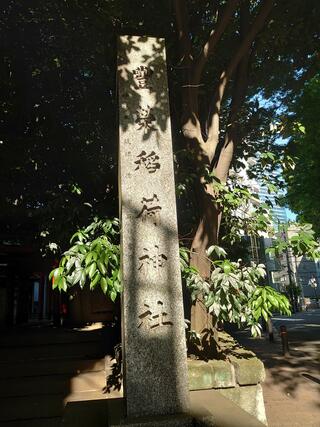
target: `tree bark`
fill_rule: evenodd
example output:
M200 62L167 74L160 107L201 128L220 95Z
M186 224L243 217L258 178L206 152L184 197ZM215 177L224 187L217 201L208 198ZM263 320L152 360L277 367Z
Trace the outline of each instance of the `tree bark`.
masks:
M196 192L198 198L199 216L199 223L191 247L191 264L196 267L203 278L209 278L211 264L206 255L206 251L209 246L218 243L219 229L221 218L221 212L215 201L214 187L204 181L204 168L211 170L215 166L217 176L222 182L226 181L233 155L237 134L237 114L244 99L247 85L247 73L250 49L257 34L263 26L272 8L273 0L263 0L259 11L251 27L248 26L249 16L249 2L242 0L240 12L241 16L240 45L233 55L227 68L221 75L211 103L211 111L209 124L208 139L204 141L199 113L198 91L203 71L209 57L213 55L217 44L230 21L238 5L239 0L229 0L222 12L219 13L215 29L211 32L197 59L192 58L192 46L188 24L188 15L186 0L174 0L180 51L179 65L184 71L182 90L182 132L185 138L187 146L193 152L196 170L199 175ZM206 337L203 346L212 346L211 338L204 332L213 331L213 336L216 324L207 312L202 301L198 301L192 308L191 319L191 328ZM236 77L233 90L233 98L229 118L229 126L223 146L218 151L219 143L219 130L221 106L227 84L236 70Z

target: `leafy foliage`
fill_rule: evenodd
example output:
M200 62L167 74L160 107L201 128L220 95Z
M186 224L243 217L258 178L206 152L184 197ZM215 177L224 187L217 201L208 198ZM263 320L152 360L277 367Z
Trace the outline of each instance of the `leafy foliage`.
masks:
M297 225L293 234L289 234L288 231L292 226L292 224L281 225L281 229L277 237L274 241L273 245L267 249L267 252L274 256L278 256L279 254L288 250L288 249L292 250L293 254L297 256L305 256L310 259L316 261L320 259L320 246L319 242L315 238L315 233L313 229L311 224L297 224Z
M76 232L72 237L70 241L74 245L63 254L58 267L51 272L49 278L53 280L53 287L66 292L69 288L78 284L82 289L87 283L91 290L99 286L105 294L109 296L112 301L115 301L117 295L122 289L120 273L120 252L118 240L119 240L119 221L116 219L103 221L96 219L87 227Z
M272 207L271 203L262 202L252 188L252 186L241 183L236 172L225 184L220 182L213 174L210 175L215 193L215 201L223 214L224 222L224 234L221 241L227 241L231 243L238 241L245 235L258 235L262 232L272 234L274 233Z
M213 244L207 251L207 256L211 258L212 272L209 280L204 280L195 268L190 266L188 249L180 247L180 261L182 276L191 294L191 299L194 301L199 298L204 301L209 313L213 315L217 322L227 322L250 325L253 335L260 335L260 327L259 320L262 315L265 319L272 315L272 310L276 310L282 313L289 314L289 304L286 298L271 288L257 286L265 276L264 264L245 266L240 260L233 262L226 258L227 254L223 248ZM51 271L49 278L53 280L53 288L66 292L76 284L82 288L86 285L93 289L99 286L102 290L113 302L122 290L120 270L119 223L118 219L108 220L100 220L96 219L86 228L78 230L69 241L74 244L62 256L58 267Z
M106 215L110 217L117 215L116 100L115 80L116 34L160 34L166 38L170 89L177 100L184 67L177 63L177 36L171 2L126 0L62 1L53 0L18 2L3 0L3 13L0 18L0 28L3 51L1 66L0 156L1 160L0 182L1 234L21 241L34 242L52 248L65 248L71 230L77 229L95 216ZM237 144L234 162L235 167L243 158L254 156L259 152L280 150L274 143L277 134L268 128L280 104L282 109L296 96L300 75L314 65L319 41L318 26L320 5L317 0L310 0L305 4L299 0L287 0L275 3L269 23L259 34L250 61L253 67L249 77L248 95L238 117L243 143ZM231 55L238 50L239 17L237 13L222 39L217 52L218 61L212 57L202 78L200 101L201 107L209 105L212 95L212 84L226 67ZM198 219L196 209L197 198L191 174L195 174L194 165L188 171L185 159L177 156L177 184L184 196L179 201L180 228L183 234L193 228ZM210 3L187 0L191 18L190 31L196 58L216 22L217 8L225 5L225 1ZM182 114L179 102L175 102L171 109L176 152L181 150L179 120ZM226 122L229 114L230 96L229 91L225 97L221 122ZM253 17L257 12L261 2L251 2L250 7ZM225 136L221 131L221 142Z
M72 238L72 247L63 255L59 265L51 274L55 288L65 291L74 285L99 287L112 299L121 291L117 221L101 221L96 218L88 228L81 228L88 220L102 215L117 216L116 103L115 73L116 33L160 34L166 37L170 89L174 95L183 85L186 65L177 63L177 34L170 2L126 0L62 1L55 0L19 2L4 0L4 12L0 18L3 47L1 106L0 119L2 128L0 149L1 161L1 233L30 242L34 239L56 252L65 247L70 230L81 229ZM235 148L233 164L236 171L244 160L254 157L257 161L254 173L263 180L268 176L266 184L272 193L283 184L276 173L280 159L289 165L283 154L285 148L276 143L281 131L274 123L281 122L279 115L286 112L299 91L301 77L316 64L318 56L320 4L318 0L287 0L275 2L269 23L258 33L250 59L251 72L248 77L248 92L237 118L239 138ZM220 259L212 261L212 274L208 282L202 280L196 270L189 266L188 252L181 251L182 274L195 297L203 295L209 310L220 318L240 322L245 317L257 333L257 327L250 295L263 278L262 266L248 266L227 259L222 249L215 247L207 253ZM224 243L237 241L244 232L252 234L270 230L270 210L268 204L254 204L255 195L245 186L231 180L227 185L215 182L216 204L223 213L225 234ZM309 124L309 115L320 103L315 101L312 82L309 95L300 102L308 108L297 109L293 127L298 144L291 156L300 158L296 174L288 167L289 200L298 212L308 212L294 201L294 193L301 183L305 184L297 194L309 204L312 222L316 223L320 197L304 197L306 186L319 182L315 164L318 154L315 137L307 157L302 142L312 140L318 119ZM171 107L175 147L181 235L191 234L199 220L196 179L201 175L190 158L200 156L188 147L181 150L180 118L186 111L176 102ZM238 50L239 34L239 14L236 13L217 48L216 56L209 59L200 86L199 109L205 118L212 100L212 87ZM192 57L196 58L216 23L218 9L226 2L203 2L189 0L190 31L193 47ZM223 144L230 111L232 85L223 99L219 145ZM290 242L297 251L315 251L307 237ZM250 2L251 17L256 16L262 2ZM215 179L209 170L207 183ZM207 138L207 128L203 126L202 132ZM305 178L310 169L310 182Z
M248 306L250 307L254 320L258 321L262 315L266 322L270 316L271 317L273 311L277 311L283 314L290 315L290 305L288 300L286 296L278 293L275 289L269 286L258 286L252 294L252 295L248 302Z
M319 218L320 204L320 170L319 166L320 152L320 147L319 143L320 133L319 117L320 113L320 73L306 83L301 95L293 106L291 113L287 118L284 129L284 135L290 138L287 149L288 154L294 157L295 166L294 170L285 171L285 178L288 190L286 198L290 206L298 215L300 221L307 222L311 222L317 235L320 236L320 222Z
M290 315L290 305L286 296L279 293L269 286L258 286L266 276L265 268L263 264L257 265L253 263L249 266L243 265L241 260L233 262L226 258L227 255L223 248L215 245L209 248L207 252L208 257L215 255L222 259L211 260L212 270L209 280L205 280L201 277L195 268L189 267L188 258L188 250L184 248L180 248L182 274L185 280L193 301L199 300L203 301L209 313L213 315L215 323L222 322L237 323L239 326L244 324L249 325L253 336L261 335L261 326L259 321L262 316L265 320L272 316L272 312L275 311L285 314Z

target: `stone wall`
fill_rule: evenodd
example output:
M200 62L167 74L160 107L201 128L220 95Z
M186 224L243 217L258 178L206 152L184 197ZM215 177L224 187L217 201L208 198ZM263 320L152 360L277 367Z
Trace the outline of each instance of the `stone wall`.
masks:
M261 384L265 378L265 372L263 363L258 359L254 353L241 347L232 337L224 332L220 332L220 337L222 359L205 361L201 360L188 359L189 389L194 390L215 389L228 398L240 406L240 407L254 416L260 421L267 425L262 389Z

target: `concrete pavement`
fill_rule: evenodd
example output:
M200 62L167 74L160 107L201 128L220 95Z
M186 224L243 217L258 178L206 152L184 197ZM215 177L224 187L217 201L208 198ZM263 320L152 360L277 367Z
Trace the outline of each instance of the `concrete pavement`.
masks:
M291 317L281 316L273 318L274 327L278 329L282 325L286 326L288 333L290 356L283 357L280 337L277 333L275 343L269 343L267 334L262 339L252 339L247 330L233 333L237 340L244 346L255 352L260 359L264 362L266 370L266 380L263 385L264 399L269 427L320 427L320 309L295 314Z

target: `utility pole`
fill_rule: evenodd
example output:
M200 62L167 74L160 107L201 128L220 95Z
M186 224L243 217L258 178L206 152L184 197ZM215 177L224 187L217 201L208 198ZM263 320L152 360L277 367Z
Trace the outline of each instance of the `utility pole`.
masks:
M294 291L294 282L292 278L292 272L291 263L289 255L289 251L287 247L286 247L285 251L286 257L287 267L289 282L289 293L292 305L293 312L297 312L297 303ZM281 232L281 236L286 243L287 241L287 232L283 229Z
M288 248L286 248L286 257L288 273L289 281L289 292L292 303L293 311L295 312L297 311L297 307L296 298L294 292L294 282L292 278L292 272L291 265Z
M317 304L318 297L317 296L317 290L316 292L317 286L317 282L315 277L312 277L309 281L309 283L308 283L314 290L315 298Z

